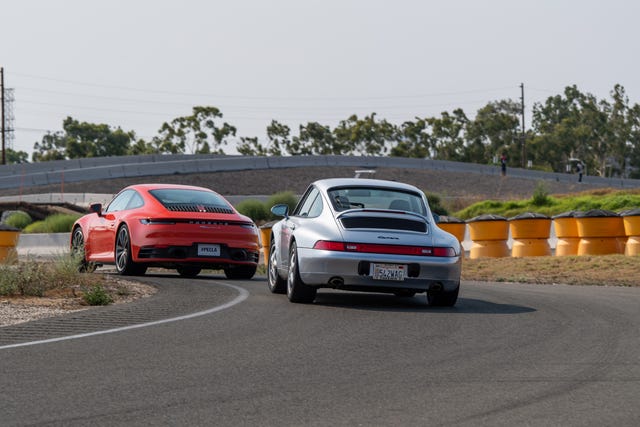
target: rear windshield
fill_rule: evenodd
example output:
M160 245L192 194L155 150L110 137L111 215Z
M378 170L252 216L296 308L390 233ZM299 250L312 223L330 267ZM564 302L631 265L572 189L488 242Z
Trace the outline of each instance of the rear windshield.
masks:
M407 192L399 190L386 188L366 187L342 187L329 190L328 194L335 211L341 211L360 208L371 209L385 209L411 212L426 216L427 209L420 194L412 192Z
M208 207L216 207L220 208L231 209L231 207L223 198L212 192L198 190L182 189L155 189L148 192L166 207L174 205L200 205Z

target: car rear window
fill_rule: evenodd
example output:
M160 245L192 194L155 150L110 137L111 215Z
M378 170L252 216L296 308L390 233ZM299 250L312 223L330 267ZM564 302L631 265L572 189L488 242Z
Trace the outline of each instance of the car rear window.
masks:
M182 189L157 189L148 191L154 197L166 208L173 211L192 211L196 212L204 210L208 212L227 213L233 213L233 209L224 198L212 192L198 190Z
M420 194L389 188L367 187L341 187L328 190L328 195L336 211L343 211L349 209L376 209L395 210L413 212L425 216L427 209Z

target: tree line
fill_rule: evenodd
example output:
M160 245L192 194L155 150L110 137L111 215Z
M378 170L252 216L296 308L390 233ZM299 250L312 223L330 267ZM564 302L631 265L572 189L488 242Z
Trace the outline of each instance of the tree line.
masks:
M640 105L631 105L623 87L617 84L610 93L610 99L598 99L591 94L582 92L574 85L565 87L563 94L549 97L542 103L534 103L531 127L523 134L520 117L522 112L520 103L509 99L490 102L478 110L472 120L461 108L443 112L437 117L417 117L397 125L372 113L363 117L353 115L341 121L334 128L317 122L301 123L295 134L288 125L273 120L266 128L267 140L241 136L234 147L240 154L264 156L337 155L395 156L491 164L504 154L512 167L527 164L536 169L557 172L568 172L579 163L592 175L640 178ZM148 141L136 137L135 133L106 125L83 122L67 117L63 122L63 130L46 134L41 141L35 143L32 158L34 162L89 157L146 154L210 153L225 154L232 138L236 138L237 128L223 120L223 113L214 106L195 106L189 115L162 124L157 135ZM9 150L8 160L15 163L27 161L28 154Z

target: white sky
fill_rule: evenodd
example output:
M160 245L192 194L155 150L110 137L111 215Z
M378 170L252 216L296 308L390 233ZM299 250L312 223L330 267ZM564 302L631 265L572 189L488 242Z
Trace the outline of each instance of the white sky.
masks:
M624 86L632 103L640 103L639 34L640 2L628 0L386 0L209 0L93 0L4 0L0 9L0 64L5 70L5 87L14 89L15 149L30 152L46 131L60 131L65 117L132 130L149 141L164 122L190 113L193 105L212 105L222 109L224 120L238 128L238 136L266 138L266 127L272 119L288 124L297 135L299 125L313 120L332 127L353 113L363 116L376 111L377 116L398 124L416 118L433 116L460 107L471 117L488 102L500 99L520 100L520 83L524 83L527 114L535 103L562 92L566 85L576 84L580 90L606 99L616 82Z

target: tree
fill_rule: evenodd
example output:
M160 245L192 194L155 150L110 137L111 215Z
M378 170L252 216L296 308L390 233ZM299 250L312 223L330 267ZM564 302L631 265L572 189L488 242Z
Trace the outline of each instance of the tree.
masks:
M396 129L396 137L395 135L396 144L390 148L390 156L420 158L426 158L430 156L431 136L427 127L427 123L425 119L417 118L415 122L409 121L403 123L400 127Z
M93 157L116 156L125 155L129 153L131 141L135 139L135 134L131 132L126 132L119 128L113 129L105 124L96 124L85 122L80 122L68 116L63 122L63 132L46 133L40 143L34 143L33 161L61 160L66 159Z
M427 124L432 128L432 135L430 151L433 158L441 160L446 160L461 161L464 159L465 143L464 130L469 121L462 109L456 109L450 114L447 112L442 112L440 118L430 118L426 119Z
M466 145L463 160L468 162L481 163L491 163L494 157L505 152L509 153L508 157L518 164L521 156L520 143L520 121L518 117L521 111L520 106L517 102L509 100L492 101L477 111L476 118L466 124L465 133Z
M5 148L5 155L7 164L13 164L28 163L28 153L21 151L17 151L10 148Z
M164 122L160 129L158 138L154 138L153 144L162 152L170 152L200 154L209 153L224 154L222 146L227 144L229 136L235 136L237 129L233 126L225 122L220 125L216 123L217 119L221 119L223 115L218 108L211 106L195 106L192 111L192 115L175 118L170 123Z
M382 121L376 121L376 113L373 113L360 119L355 115L350 116L347 120L342 120L334 131L336 142L334 149L335 154L377 155L382 155L386 154L390 147L396 133L395 126L383 119Z
M269 144L266 150L269 155L277 156L281 156L291 142L290 135L290 127L284 124L282 124L274 120L271 123L267 128L267 136L269 140Z

